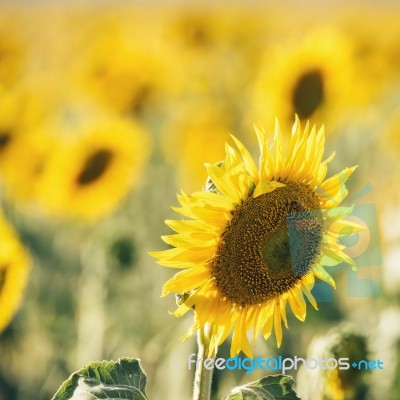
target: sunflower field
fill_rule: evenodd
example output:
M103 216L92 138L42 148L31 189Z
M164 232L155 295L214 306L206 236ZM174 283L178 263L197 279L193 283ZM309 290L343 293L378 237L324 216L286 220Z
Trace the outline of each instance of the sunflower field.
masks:
M395 2L266 2L100 1L2 1L0 10L0 400L156 399L177 400L303 399L308 400L400 400L400 6Z

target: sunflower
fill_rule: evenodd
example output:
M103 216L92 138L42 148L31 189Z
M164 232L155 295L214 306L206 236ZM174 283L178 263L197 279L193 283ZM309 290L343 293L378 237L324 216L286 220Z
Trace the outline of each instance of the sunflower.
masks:
M190 7L179 11L166 12L163 26L163 61L165 66L169 65L169 81L173 84L168 87L168 98L175 96L180 99L183 93L198 91L204 95L207 91L212 92L215 97L223 97L240 105L240 99L235 95L239 92L245 92L249 83L249 77L254 75L258 58L257 37L261 35L261 26L265 23L265 19L260 22L255 15L245 8L227 10L223 8L215 7L211 10Z
M186 104L175 107L176 114L167 122L162 140L162 149L168 161L176 167L177 171L178 179L184 183L188 188L197 188L203 184L207 176L207 174L202 164L203 156L214 162L221 160L224 156L223 146L225 142L230 136L226 133L233 124L232 113L228 105L213 98L209 95L206 102L197 100L186 102ZM201 148L201 152L197 151Z
M70 215L87 220L93 220L101 217L113 211L128 192L139 179L142 168L150 153L150 141L146 131L132 121L124 118L111 116L93 120L89 118L84 122L78 124L79 135L72 137L74 132L70 132L69 140L58 143L44 168L40 184L38 184L38 194L39 200L46 209L59 214Z
M6 155L11 144L18 133L19 123L19 106L17 96L15 96L13 91L5 90L0 86L0 151L1 159Z
M162 266L183 269L165 283L162 294L185 294L174 316L181 316L191 309L195 309L194 323L184 338L207 325L211 326L210 354L222 343L232 331L231 356L242 351L249 356L253 355L246 332L253 328L254 343L259 333L267 340L274 328L278 348L282 341L282 320L287 328L286 306L288 302L294 314L302 322L306 316L305 296L316 310L317 303L311 292L316 277L335 287L334 281L324 267L345 263L356 269L355 263L344 251L344 246L338 241L341 237L362 230L359 226L341 218L351 213L351 207L338 207L347 194L345 183L356 167L347 168L326 180L327 164L333 159L334 154L323 161L325 136L323 129L309 128L309 124L302 132L297 116L290 139L285 147L278 123L276 124L274 140L271 149L264 131L256 130L261 153L259 169L245 146L232 136L235 146L226 145L226 156L223 164L205 164L212 184L212 191L177 195L181 206L173 209L187 218L183 220L167 220L166 224L178 233L162 237L165 242L174 248L150 253Z
M25 39L22 34L23 30L21 24L9 10L2 10L2 14L0 16L0 85L8 88L11 87L21 78L26 60L26 44Z
M296 113L302 122L308 120L312 123L316 121L323 120L332 125L337 119L338 114L358 102L362 88L355 73L355 63L352 44L341 35L335 28L317 28L310 32L301 40L287 40L286 45L280 44L279 48L270 49L261 62L260 72L253 89L253 99L254 109L249 119L258 123L272 123L274 115L267 110L275 110L284 117L282 121L284 127L289 130L292 120L292 116Z
M26 285L30 267L29 256L18 240L14 231L0 213L0 235L1 239L0 244L0 332L7 326L16 312L20 304L23 293Z
M35 195L35 187L48 154L54 149L54 135L50 135L42 129L43 121L56 111L64 96L59 90L59 85L56 90L51 85L53 81L40 79L35 75L40 85L32 79L27 79L20 85L15 86L12 90L0 90L0 180L4 182L7 195L12 197L12 200L31 200ZM36 96L39 90L42 96Z
M6 196L13 202L25 202L35 201L36 197L37 184L43 171L43 168L53 149L55 144L54 138L50 137L46 134L39 131L28 131L15 136L7 151L2 158L0 162L0 178L4 183Z
M302 365L298 372L296 381L297 393L302 399L329 400L339 400L363 398L368 386L366 378L368 372L362 368L358 369L352 368L348 369L332 368L335 360L341 360L348 358L351 362L368 359L370 354L368 347L368 341L366 335L350 325L342 324L333 329L324 336L314 338L311 342L307 351L308 359L316 358L328 361L330 368L316 369L306 368Z
M120 112L137 113L154 102L164 70L161 66L158 56L152 51L151 42L146 42L146 46L142 45L144 36L148 37L147 32L124 27L122 15L114 21L103 21L104 16L97 21L97 29L92 34L96 41L89 42L86 50L74 69L72 74L73 84L87 92L107 108Z

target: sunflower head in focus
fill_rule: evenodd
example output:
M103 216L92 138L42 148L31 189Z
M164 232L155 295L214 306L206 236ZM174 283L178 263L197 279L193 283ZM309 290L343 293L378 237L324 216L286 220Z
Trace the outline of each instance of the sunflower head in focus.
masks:
M100 218L114 211L121 201L139 180L142 169L150 153L150 140L146 131L131 120L114 116L88 119L79 124L78 135L74 135L74 131L66 132L69 136L58 142L44 168L38 188L38 200L46 209L60 215L68 215L88 221Z
M1 239L0 244L0 332L8 325L19 307L29 274L30 266L29 256L19 241L14 231L0 213L0 235Z
M173 247L167 250L150 253L162 266L183 269L164 284L163 293L186 294L174 315L180 316L195 308L194 324L185 337L208 324L211 328L210 352L217 348L233 330L231 356L243 351L249 356L253 355L246 332L252 329L255 341L259 333L267 340L274 328L277 345L282 343L282 321L287 328L286 307L288 303L295 316L303 322L306 316L305 296L315 309L318 305L311 292L316 277L335 287L335 283L324 267L344 262L356 269L355 263L346 254L338 238L359 231L360 226L342 219L353 209L339 206L348 193L344 183L357 167L347 168L326 180L327 165L335 155L323 160L325 136L323 128L317 131L307 125L303 132L297 117L286 147L277 123L274 140L270 148L265 132L256 130L261 153L258 167L244 145L232 136L234 146L226 144L226 155L223 164L206 164L212 191L177 195L181 206L173 210L187 218L182 220L167 220L166 224L177 233L165 236L163 240Z

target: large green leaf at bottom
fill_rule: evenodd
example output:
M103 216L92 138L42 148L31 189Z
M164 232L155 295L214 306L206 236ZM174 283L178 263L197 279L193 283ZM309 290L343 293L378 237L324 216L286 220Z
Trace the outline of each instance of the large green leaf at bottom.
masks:
M147 382L147 377L141 367L139 359L127 358L121 358L117 361L112 361L92 362L80 370L72 374L68 380L64 382L52 399L53 400L89 400L104 399L115 400L119 399L138 400L148 400L145 390Z
M299 400L292 387L293 387L294 381L292 377L284 375L271 375L263 378L257 381L241 386L234 388L228 395L224 397L224 400Z

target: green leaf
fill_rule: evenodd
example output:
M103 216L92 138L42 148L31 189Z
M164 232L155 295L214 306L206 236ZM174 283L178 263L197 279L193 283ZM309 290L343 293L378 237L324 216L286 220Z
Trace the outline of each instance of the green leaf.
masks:
M292 387L294 383L292 376L280 375L271 375L263 378L257 381L241 386L234 388L223 400L279 400L283 399L292 400L299 400Z
M64 382L52 399L53 400L84 400L107 399L111 400L116 399L141 400L148 400L145 390L147 382L147 377L141 367L139 359L127 358L120 358L117 362L113 361L92 362L80 370L72 374L68 380Z

